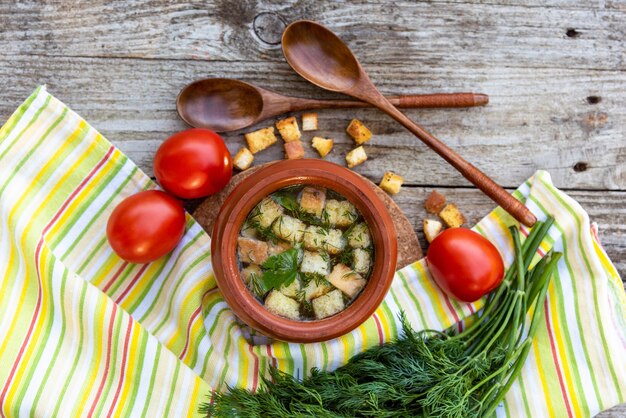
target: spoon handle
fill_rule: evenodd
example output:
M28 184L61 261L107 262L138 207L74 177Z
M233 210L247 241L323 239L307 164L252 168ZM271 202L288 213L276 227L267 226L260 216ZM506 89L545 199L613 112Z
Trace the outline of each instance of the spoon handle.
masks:
M489 101L489 97L485 94L471 93L448 93L444 94L424 94L387 97L390 103L399 108L452 108L469 107L486 105Z
M535 224L537 220L530 210L521 203L489 177L473 165L464 159L447 145L436 138L422 127L411 120L390 103L387 99L378 93L370 95L373 104L385 112L394 119L400 123L454 167L467 179L521 223L529 227Z
M489 102L489 98L486 94L472 93L442 93L438 94L421 94L394 96L386 97L392 105L401 108L457 108L479 106L485 105ZM346 100L321 100L297 98L291 97L287 111L294 111L320 109L361 108L372 107L373 105L364 101Z

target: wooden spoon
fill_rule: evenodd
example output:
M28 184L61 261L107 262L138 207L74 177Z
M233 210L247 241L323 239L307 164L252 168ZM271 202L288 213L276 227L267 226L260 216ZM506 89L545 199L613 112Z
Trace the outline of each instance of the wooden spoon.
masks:
M335 108L353 108L372 107L370 103L346 100L319 100L285 96L238 80L223 78L210 78L191 83L182 89L177 99L177 110L181 118L191 126L211 129L221 133L245 128L265 119L289 112L310 109ZM399 107L418 108L467 107L488 104L488 96L483 94L465 93L452 93L450 94L432 94L389 97L390 102Z
M376 88L352 52L344 42L330 30L316 22L301 20L290 24L282 34L282 49L285 57L290 66L305 79L327 90L343 93L372 104L399 122L454 167L466 178L520 222L530 228L536 221L536 217L522 204L481 171L465 160L457 153L407 117L389 102Z

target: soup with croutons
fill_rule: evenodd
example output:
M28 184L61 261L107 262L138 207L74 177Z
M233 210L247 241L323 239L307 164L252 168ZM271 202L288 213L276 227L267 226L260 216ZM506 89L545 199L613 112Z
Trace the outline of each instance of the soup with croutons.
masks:
M362 215L350 201L334 191L317 186L297 185L283 188L267 196L256 205L247 217L240 231L237 253L241 276L249 291L272 313L294 320L320 320L341 312L355 300L368 282L374 262L374 248L369 228Z

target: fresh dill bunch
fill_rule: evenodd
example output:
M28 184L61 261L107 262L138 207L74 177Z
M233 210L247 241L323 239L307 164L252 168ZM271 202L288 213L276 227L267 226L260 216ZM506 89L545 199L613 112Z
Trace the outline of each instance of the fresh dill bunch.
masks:
M310 375L301 380L272 368L256 393L238 388L230 388L228 392L217 394L213 402L202 405L201 412L216 417L411 417L475 418L493 415L495 409L519 374L543 314L543 309L535 309L543 304L549 283L560 255L550 253L531 270L527 271L530 261L554 220L550 219L544 223L538 222L522 246L517 229L511 229L516 251L516 261L506 274L500 287L489 296L482 311L470 317L469 325L459 334L451 328L442 332L434 330L414 331L403 314L399 317L403 329L397 340L373 347L351 358L346 365L330 372L312 369ZM527 328L526 313L530 311L530 324Z

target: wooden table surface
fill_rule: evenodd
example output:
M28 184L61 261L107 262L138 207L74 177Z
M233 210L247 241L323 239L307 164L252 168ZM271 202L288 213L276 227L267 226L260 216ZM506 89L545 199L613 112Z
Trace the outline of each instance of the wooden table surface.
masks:
M151 160L158 145L173 132L186 128L175 112L175 96L185 84L203 77L233 77L287 94L321 98L340 98L305 82L286 65L280 49L280 34L286 23L303 18L317 20L335 30L352 48L383 93L394 94L469 91L488 93L492 101L486 108L411 110L406 113L507 188L515 188L538 169L548 170L555 184L580 202L600 228L600 239L624 279L626 270L626 0L520 0L401 2L333 2L252 0L200 2L139 1L131 3L99 0L88 2L0 2L0 120L5 120L39 83L74 109L151 175ZM460 206L472 224L493 209L493 203L396 123L375 109L320 111L320 135L335 138L336 146L328 159L340 164L353 143L344 132L352 117L362 119L376 135L366 147L369 159L355 170L376 182L390 169L406 177L402 192L395 198L421 236L422 206L426 194L436 188ZM275 146L257 155L257 164L282 158L282 147ZM228 146L234 154L244 142L241 132L227 135ZM600 415L606 417L626 416L626 404ZM306 156L317 156L307 142Z

